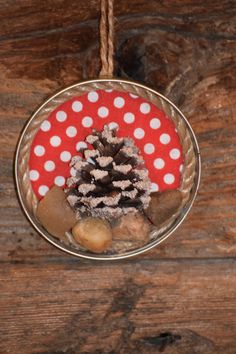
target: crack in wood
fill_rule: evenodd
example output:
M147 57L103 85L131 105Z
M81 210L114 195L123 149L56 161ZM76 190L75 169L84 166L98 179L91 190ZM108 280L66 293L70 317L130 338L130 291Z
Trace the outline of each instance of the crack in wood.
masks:
M168 345L171 345L175 343L176 341L181 340L181 335L175 334L170 333L172 332L162 332L164 333L160 333L158 336L150 337L146 337L141 340L143 341L149 345L157 346L158 347L160 352L164 352L164 351Z

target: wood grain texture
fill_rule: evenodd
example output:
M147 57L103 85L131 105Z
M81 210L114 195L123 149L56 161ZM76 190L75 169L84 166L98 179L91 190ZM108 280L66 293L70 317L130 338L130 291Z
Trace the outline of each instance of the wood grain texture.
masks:
M182 354L234 354L236 350L236 137L236 2L228 0L181 0L157 1L151 0L115 1L116 51L115 59L116 75L142 82L168 96L186 115L195 131L200 145L203 171L200 191L193 208L187 219L172 237L154 250L133 260L109 264L97 262L80 261L68 256L53 248L38 236L25 218L17 201L13 177L13 163L15 148L19 135L29 116L47 97L62 87L83 79L97 77L100 69L98 35L99 2L95 0L50 0L46 1L32 0L0 0L0 128L0 353L21 354L86 354L151 353Z

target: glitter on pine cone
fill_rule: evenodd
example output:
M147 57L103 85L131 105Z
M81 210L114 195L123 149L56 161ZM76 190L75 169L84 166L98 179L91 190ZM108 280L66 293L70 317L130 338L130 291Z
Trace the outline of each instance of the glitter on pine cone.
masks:
M79 150L83 156L74 156L71 160L71 176L67 181L67 198L69 203L77 212L78 218L85 215L103 218L110 220L118 218L131 212L141 211L147 207L150 201L151 184L148 175L148 171L144 165L144 161L132 139L125 137L116 137L116 129L112 129L105 125L103 131L100 132L93 130L92 134L87 136L86 142L91 145L92 149L84 148Z

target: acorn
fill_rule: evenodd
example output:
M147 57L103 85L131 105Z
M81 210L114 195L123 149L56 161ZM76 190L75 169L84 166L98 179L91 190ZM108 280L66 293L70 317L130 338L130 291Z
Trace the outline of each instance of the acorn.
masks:
M102 253L110 247L112 240L112 233L110 228L109 223L99 218L91 217L86 217L77 222L72 229L72 234L76 242L88 250L97 253Z

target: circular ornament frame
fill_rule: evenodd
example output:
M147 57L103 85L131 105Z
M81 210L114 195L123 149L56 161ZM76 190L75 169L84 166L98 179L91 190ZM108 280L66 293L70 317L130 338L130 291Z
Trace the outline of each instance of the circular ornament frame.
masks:
M180 225L186 217L190 210L196 197L200 182L201 168L200 154L198 144L194 133L189 123L181 111L169 100L159 93L141 84L131 81L120 79L105 79L100 79L84 81L65 88L54 95L41 105L28 121L22 132L17 146L15 160L15 178L18 196L21 205L27 217L39 234L51 244L61 250L71 255L81 258L97 260L113 260L129 258L143 253L158 245L170 236ZM174 123L182 145L184 160L184 166L181 180L181 184L179 188L183 196L181 208L157 229L151 233L149 243L139 248L115 254L95 254L86 250L67 245L63 243L48 233L39 222L36 217L36 213L38 201L33 191L29 177L29 166L30 148L33 140L41 124L59 105L76 96L80 96L91 91L102 90L107 90L114 89L118 91L130 93L141 97L150 102L163 111Z

